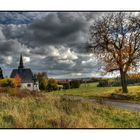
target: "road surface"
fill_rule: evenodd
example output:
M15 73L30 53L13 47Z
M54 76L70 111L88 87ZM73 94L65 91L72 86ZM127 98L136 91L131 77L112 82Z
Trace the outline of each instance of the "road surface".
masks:
M112 105L111 106L119 108L124 109L131 111L140 112L140 104L126 103L125 102L113 101L108 99L108 101L106 98L105 100L101 100L102 103L104 103L108 105ZM76 100L86 101L97 102L98 102L99 104L100 100L95 99L91 99L78 96L77 96L63 95L66 96L69 98Z

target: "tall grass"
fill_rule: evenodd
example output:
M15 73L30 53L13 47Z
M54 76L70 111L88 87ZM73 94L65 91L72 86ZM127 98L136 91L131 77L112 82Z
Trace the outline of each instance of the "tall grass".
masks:
M126 111L126 110L115 109L115 108L101 104L94 103L90 102L82 101L64 96L53 95L45 93L42 93L38 95L18 96L14 96L6 95L8 96L1 95L0 98L0 128L139 128L140 126L140 113Z

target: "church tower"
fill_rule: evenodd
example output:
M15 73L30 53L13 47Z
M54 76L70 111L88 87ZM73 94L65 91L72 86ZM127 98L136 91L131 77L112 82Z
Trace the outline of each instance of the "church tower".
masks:
M10 77L13 78L14 78L18 75L21 79L21 87L19 88L24 89L32 90L35 91L33 90L39 91L39 84L31 69L29 68L24 67L22 54L21 53L20 58L18 69L13 69Z
M24 67L23 62L22 53L20 56L20 60L19 64L18 69L23 69Z

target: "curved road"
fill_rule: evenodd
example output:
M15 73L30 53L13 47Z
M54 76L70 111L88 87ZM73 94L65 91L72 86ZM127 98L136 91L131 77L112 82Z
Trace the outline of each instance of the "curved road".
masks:
M102 100L101 102L107 104L107 105L111 105L111 106L123 109L126 109L130 111L140 112L140 104L126 103L117 101L107 100ZM91 99L77 96L63 95L66 96L75 100L78 100L76 99L83 101L100 102L99 101L96 99Z
M140 104L124 103L116 101L105 100L104 103L105 103L112 106L120 108L130 110L128 111L133 111L140 112Z

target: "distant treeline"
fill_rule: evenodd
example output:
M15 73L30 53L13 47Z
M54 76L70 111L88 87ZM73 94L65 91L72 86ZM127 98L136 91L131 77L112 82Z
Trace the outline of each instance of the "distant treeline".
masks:
M63 86L63 89L70 89L75 88L79 88L81 84L81 81L79 80L73 80L67 81L69 80L66 80L62 81L58 81L58 84Z
M121 86L121 82L120 77L116 77L118 78L104 79L99 80L99 82L97 86L100 87L110 87L117 86ZM140 85L140 73L136 74L128 74L127 77L127 84L129 85L133 84L132 85L136 84L134 85Z
M47 73L46 73L42 72L44 73L39 73L37 74L37 78L39 82L39 86L40 90L48 91L48 92L56 90L66 89L79 88L81 83L81 81L79 80L57 80L52 78L48 78Z

